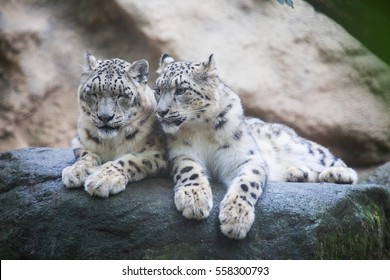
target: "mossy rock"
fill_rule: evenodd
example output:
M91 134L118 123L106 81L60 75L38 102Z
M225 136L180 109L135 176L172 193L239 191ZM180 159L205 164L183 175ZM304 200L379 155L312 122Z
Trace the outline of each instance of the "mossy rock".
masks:
M361 193L356 193L352 191L346 198L338 203L335 207L324 213L318 231L318 258L323 259L390 259L390 202L387 195L382 198L378 196L377 198L381 203L373 200L366 195Z

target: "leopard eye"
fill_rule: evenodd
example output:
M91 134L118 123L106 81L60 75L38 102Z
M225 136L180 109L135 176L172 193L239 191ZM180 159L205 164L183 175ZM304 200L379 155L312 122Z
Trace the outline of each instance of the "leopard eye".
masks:
M91 89L91 84L90 86L89 84L85 86L83 90L85 94L86 94L90 93Z
M97 99L97 94L88 94L89 99L93 100L94 101L98 100Z
M187 89L185 88L177 88L175 92L176 95L181 95L185 93Z
M117 96L117 100L122 99L126 99L129 97L126 95L120 94L122 95L119 95Z

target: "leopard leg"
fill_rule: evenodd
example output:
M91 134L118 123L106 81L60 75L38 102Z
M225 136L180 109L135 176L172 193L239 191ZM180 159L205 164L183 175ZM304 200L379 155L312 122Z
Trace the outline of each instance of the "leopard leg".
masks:
M124 190L129 182L136 182L148 177L153 177L166 172L167 164L163 154L157 151L148 151L148 152L137 154L127 154L114 161L110 161L104 164L97 170L93 174L88 177L85 183L85 189L91 196L107 197L111 194L116 194Z
M177 209L183 213L183 216L189 219L195 219L199 220L208 217L213 204L212 203L212 194L208 179L202 166L198 162L191 158L186 156L178 156L172 161L173 169L173 177L175 185L175 194L174 199Z
M343 161L335 156L327 149L311 141L302 139L301 142L302 146L306 147L307 151L305 161L305 165L298 165L287 168L286 181L293 182L325 182L343 184L354 184L357 180L357 174L353 169L348 167ZM299 162L303 161L301 158Z
M261 159L253 160L242 160L247 163L241 165L238 176L234 178L225 196L220 205L220 210L219 219L221 223L221 232L230 238L239 239L243 239L247 234L253 223L255 215L255 204L261 195L267 180L267 168L265 163Z

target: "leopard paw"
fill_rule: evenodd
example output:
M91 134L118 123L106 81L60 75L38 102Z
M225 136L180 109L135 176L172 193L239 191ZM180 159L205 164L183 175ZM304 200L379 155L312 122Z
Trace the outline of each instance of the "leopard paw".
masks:
M200 220L208 217L210 213L212 206L212 194L209 186L181 186L176 189L174 198L177 209L182 212L184 217L188 219L193 219Z
M252 225L254 221L255 214L254 213L254 207L250 205L237 196L232 196L226 195L222 202L221 201L219 219L221 223L221 230L223 234L230 238L235 239L241 239L245 238Z
M83 186L88 176L93 173L93 172L95 168L88 165L81 161L77 161L72 165L67 167L62 170L62 180L65 187L70 188L78 188Z
M85 190L92 196L96 196L106 198L111 194L116 194L124 190L128 181L127 177L119 170L115 168L113 164L110 162L101 166L101 167L88 177L85 183Z
M331 168L326 168L319 176L320 181L325 182L341 184L352 184L356 183L357 179L357 174L353 169L346 167L329 167Z
M310 181L310 175L312 171L308 168L304 166L298 167L294 166L290 166L292 167L287 168L286 182L306 182Z

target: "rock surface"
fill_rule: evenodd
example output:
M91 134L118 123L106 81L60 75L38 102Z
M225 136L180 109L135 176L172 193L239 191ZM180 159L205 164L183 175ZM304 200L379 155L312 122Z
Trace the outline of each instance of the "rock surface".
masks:
M215 54L221 78L241 95L247 114L258 116L269 121L282 122L292 126L305 136L331 148L338 155L353 165L376 165L390 160L390 67L373 55L336 23L319 13L304 1L294 0L295 9L267 0L211 1L203 0L188 2L179 0L161 1L111 0L61 1L36 0L28 1L6 0L1 3L0 27L0 151L21 147L42 145L56 147L68 146L75 132L76 120L76 91L80 74L83 53L87 50L102 58L119 57L128 60L146 58L151 65L150 85L154 82L157 60L161 53L167 52L178 59L191 60L203 60L211 53Z
M214 207L209 218L201 222L185 220L173 205L173 193L171 180L164 178L148 179L129 186L124 192L106 199L91 198L84 190L66 190L61 181L61 170L75 160L70 149L30 148L0 154L0 259L7 259L386 259L390 258L390 186L385 187L375 184L355 185L270 183L266 186L264 194L256 206L257 216L254 224L246 239L239 241L230 240L220 233L218 218L218 204L224 193L223 187L214 184Z
M359 182L365 184L372 184L372 183L386 186L390 186L390 162L387 163L377 168L359 179Z

